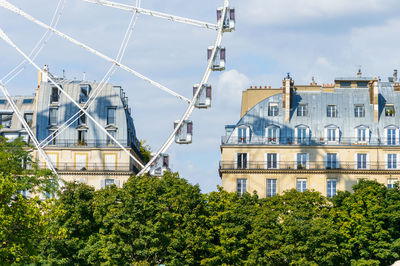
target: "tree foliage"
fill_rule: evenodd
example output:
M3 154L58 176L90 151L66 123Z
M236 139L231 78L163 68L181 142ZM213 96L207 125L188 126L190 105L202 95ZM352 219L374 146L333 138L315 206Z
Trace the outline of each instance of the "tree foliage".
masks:
M161 178L145 176L131 178L120 189L113 185L98 191L82 183L66 183L55 200L39 202L38 197L25 199L18 191L31 190L37 194L54 190L55 180L48 171L39 170L34 166L32 170L25 170L22 163L30 160L20 141L9 143L0 138L0 261L4 264L21 264L25 263L65 265L154 265L159 264L182 265L389 265L400 258L400 191L398 187L390 189L374 181L361 180L354 188L354 193L340 192L331 200L314 191L299 192L291 190L271 198L260 199L257 195L229 193L221 189L207 194L202 193L197 185L191 185L177 174L167 173Z

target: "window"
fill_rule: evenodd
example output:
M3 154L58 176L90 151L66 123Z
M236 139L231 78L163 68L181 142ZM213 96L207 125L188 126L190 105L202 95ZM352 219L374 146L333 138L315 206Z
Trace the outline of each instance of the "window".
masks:
M107 144L108 146L112 146L115 145L114 139L113 141L107 134ZM115 135L116 131L114 130L108 130L107 132L113 137L115 138Z
M10 128L11 126L12 118L12 114L11 112L9 113L4 113L0 114L0 125L5 128Z
M276 195L276 181L278 180L274 179L267 179L267 197L272 197Z
M330 198L336 195L337 180L335 179L328 179L327 182L327 197L331 197Z
M357 83L357 87L360 88L367 88L369 83L368 81L358 81Z
M32 128L33 118L33 113L25 113L24 115L24 119L30 128L31 126Z
M49 130L49 136L51 136L51 141L50 139L49 145L56 145L56 131L54 130Z
M237 179L237 192L239 196L240 194L240 196L244 194L247 190L246 185L246 181L248 181L244 178L241 178Z
M90 92L91 88L89 85L81 85L80 88L79 103L86 103L89 97Z
M268 110L268 116L278 116L278 103L269 103Z
M336 140L336 129L332 128L328 128L327 131L327 138L329 142L335 142Z
M388 117L394 117L395 115L395 110L393 105L386 105L385 108L385 116Z
M397 167L397 154L387 154L387 169L396 169Z
M350 88L351 86L351 82L349 81L341 81L340 83L340 87L343 88Z
M336 169L337 167L337 162L338 162L337 158L337 154L335 153L328 153L326 156L326 168L329 169Z
M4 99L0 99L0 104L6 104L6 100Z
M81 126L86 125L86 115L82 112L80 112L79 115L78 121L78 125Z
M107 110L107 123L108 125L115 124L116 120L116 107L109 107Z
M307 180L305 179L299 179L301 178L297 179L296 186L297 191L301 192L305 192L305 191L307 188Z
M327 117L337 117L337 110L336 105L328 105L327 108Z
M368 131L364 128L358 128L357 131L357 141L360 142L366 142L366 137L367 135L366 131Z
M307 105L305 104L300 104L299 106L298 104L297 112L297 116L299 116L303 117L307 116Z
M87 170L88 164L88 154L75 154L75 159L74 157L75 163L75 170Z
M308 161L309 155L306 153L298 153L297 155L296 168L299 169L304 169L308 168Z
M388 179L387 182L387 188L391 189L395 187L395 186L398 182L398 180L396 179Z
M271 127L267 128L267 143L270 144L278 144L279 142L279 128L275 127Z
M57 115L58 109L56 108L50 108L49 111L49 124L52 125L57 125Z
M357 169L367 169L367 154L357 154Z
M78 145L86 146L87 144L86 136L87 132L86 130L78 130Z
M246 169L248 165L248 162L247 153L237 153L237 169Z
M297 131L297 143L301 144L302 143L306 143L307 141L307 128L303 127L298 127L296 133Z
M390 129L387 129L387 145L395 145L396 143L396 129L392 128L388 128Z
M32 98L30 99L23 99L23 102L21 103L26 104L32 104L33 103L33 99Z
M238 142L241 143L246 143L247 141L247 128L238 128Z
M365 116L365 110L364 105L355 105L354 110L354 114L356 118L366 117Z
M266 155L267 159L266 157L267 165L267 169L275 169L279 168L276 166L278 165L277 162L277 154L275 153L267 153Z
M59 91L57 87L53 87L51 88L50 103L57 103L59 100Z
M115 179L105 179L105 187L107 187L113 185L115 183L114 180Z

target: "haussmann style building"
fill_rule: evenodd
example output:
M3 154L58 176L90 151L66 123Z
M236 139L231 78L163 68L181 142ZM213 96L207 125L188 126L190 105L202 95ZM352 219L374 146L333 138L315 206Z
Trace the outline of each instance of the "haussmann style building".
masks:
M222 139L221 149L222 157L219 170L224 190L241 193L256 191L260 197L270 197L290 189L301 191L308 189L316 190L329 197L334 196L338 190L350 190L361 179L376 180L391 187L400 179L400 85L397 81L397 70L387 81L371 77L363 77L360 70L356 77L336 78L332 84L317 85L314 81L307 85L297 85L289 75L284 78L282 88L273 89L269 87L250 88L243 92L242 99L241 118L236 125L227 125L225 135Z
M38 88L33 96L13 97L13 99L39 141L47 144L44 149L62 179L68 181L76 181L85 183L99 189L115 183L119 188L131 175L138 173L138 164L92 122L83 113L79 118L71 119L79 110L75 105L48 80L49 75L76 101L84 108L94 90L99 84L95 82L81 81L55 77L50 74L45 66L45 75L39 74ZM121 87L106 83L92 106L86 109L96 120L136 158L144 165L143 158L140 152L140 144L136 134L134 123L131 114L131 110L128 105L128 99ZM27 143L33 144L22 125L5 98L0 100L0 123L3 127L0 131L1 135L11 140L21 136ZM39 160L40 167L46 167L45 162L41 161L38 151L33 151L33 158ZM53 140L51 136L56 136L56 130L60 129L63 124L69 121L70 126L61 131Z

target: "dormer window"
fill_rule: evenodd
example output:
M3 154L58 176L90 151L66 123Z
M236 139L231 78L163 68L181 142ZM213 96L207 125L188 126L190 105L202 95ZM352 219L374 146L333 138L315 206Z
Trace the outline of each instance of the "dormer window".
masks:
M328 105L327 108L327 117L337 117L337 109L336 105Z
M280 130L280 128L274 125L273 125L266 127L266 143L269 144L279 144Z
M390 126L385 129L386 133L386 144L389 145L396 145L397 141L397 128L394 126Z
M57 116L58 110L58 108L50 108L49 111L49 125L57 125L58 115Z
M307 105L305 104L300 104L299 106L298 104L297 112L297 116L300 117L306 117L307 115Z
M354 110L354 114L356 118L360 118L365 117L365 110L364 105L355 105Z
M339 143L339 137L340 131L338 127L334 125L330 125L325 127L325 142L326 144L330 144Z
M308 127L304 125L299 125L301 126L297 126L295 130L295 135L296 143L299 144L307 144L309 141L309 137L310 131Z
M238 131L238 143L247 143L249 141L250 129L248 127L242 126L237 129Z
M268 116L278 116L278 103L269 103L268 108Z
M58 103L59 101L59 89L57 87L53 87L51 88L50 103Z
M343 88L351 88L351 82L349 81L341 81L340 83L340 87Z
M79 113L78 124L79 126L83 126L86 125L86 115L82 112Z
M116 121L116 107L109 107L107 110L107 124L110 125L114 125Z
M360 88L367 88L369 83L368 81L358 81L357 83L357 87Z
M11 127L12 117L13 113L12 112L9 112L5 113L0 113L0 125L4 127L5 128L9 128Z
M86 103L89 97L89 96L91 89L90 85L82 85L80 86L79 103Z
M358 143L365 144L369 142L369 138L370 134L369 128L366 126L359 126L355 128L355 132L356 142Z
M394 105L386 105L385 108L385 116L388 117L394 117L395 115L395 110Z

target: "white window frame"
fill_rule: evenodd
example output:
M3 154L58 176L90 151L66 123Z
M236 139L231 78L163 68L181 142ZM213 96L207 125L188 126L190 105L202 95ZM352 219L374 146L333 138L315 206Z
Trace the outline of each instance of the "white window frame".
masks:
M335 105L329 104L331 105L327 105L327 117L330 118L336 118L338 117L337 106Z
M394 188L394 186L397 182L398 184L398 179L394 178L388 178L387 181L387 188L390 189Z
M362 144L368 144L370 140L370 131L369 127L363 126L358 126L357 128L356 126L354 133L355 131L355 143ZM360 132L364 132L364 134L361 134L360 136Z
M237 129L237 137L238 143L248 143L250 139L249 137L250 135L250 128L246 126L239 126ZM244 136L243 134L244 132Z
M265 169L278 169L280 168L280 164L279 153L265 153L264 156L265 161L264 165ZM272 162L269 160L274 157L275 157L275 163L272 159Z
M335 153L333 152L331 153L326 153L325 156L325 168L328 169L338 169L339 167L339 153ZM334 161L331 161L332 157L334 157Z
M307 179L305 178L297 178L296 181L296 190L299 192L305 192L306 189L307 191Z
M235 154L235 169L249 169L249 153L248 153L239 152ZM241 159L242 161L240 167L238 163L239 154L245 154L246 156L245 155L246 159L246 162L242 162L245 160Z
M309 127L305 126L298 126L296 127L295 128L295 143L298 144L307 144L309 143L310 131ZM305 136L299 136L299 132L305 132ZM300 134L303 135L303 134L304 133Z
M277 195L277 179L273 178L267 178L266 181L266 197L272 197L276 195Z
M247 178L237 178L236 186L236 190L239 196L242 196L246 191L247 193Z
M385 128L385 137L386 139L385 144L388 145L396 145L398 142L398 135L399 135L397 131L399 130L397 128L393 126L388 126L390 127ZM394 132L394 135L391 134L389 138L389 132Z
M397 154L389 153L387 154L386 155L386 169L395 170L398 168L398 163L399 165Z
M356 104L354 107L354 117L357 118L361 118L365 117L365 108L363 104Z
M336 195L337 195L337 179L327 179L327 197L332 197Z
M308 113L308 105L306 104L299 104L297 108L297 116L300 117L307 117Z
M295 169L309 169L309 153L295 153ZM303 163L304 162L304 158L301 158L299 162L299 155L301 155L301 157L305 157L305 167ZM301 165L301 168L299 168L299 165Z
M363 170L365 169L369 169L370 167L370 162L369 153L356 153L355 156L355 169ZM366 160L364 164L364 162L360 162L360 165L363 166L365 165L365 167L359 167L359 158L362 158L358 156L360 155L365 155L365 160Z
M271 125L266 127L266 143L269 144L279 144L280 134L280 128L277 126Z
M277 103L269 103L268 106L268 116L272 117L280 115L279 114L279 104Z

